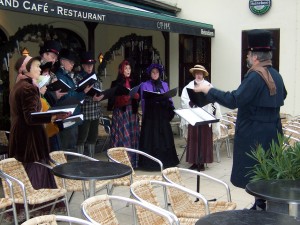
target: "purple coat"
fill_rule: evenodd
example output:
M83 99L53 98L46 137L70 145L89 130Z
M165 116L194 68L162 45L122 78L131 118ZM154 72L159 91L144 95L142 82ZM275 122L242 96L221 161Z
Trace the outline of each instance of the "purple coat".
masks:
M141 98L141 105L143 114L144 114L145 106L145 99L143 97L143 92L144 90L151 91L155 91L153 82L150 80L147 81L142 83L140 88ZM167 83L163 81L162 82L163 89L160 89L161 94L162 93L166 93L165 92L169 91L169 88ZM172 98L168 99L171 101L173 107L173 103Z

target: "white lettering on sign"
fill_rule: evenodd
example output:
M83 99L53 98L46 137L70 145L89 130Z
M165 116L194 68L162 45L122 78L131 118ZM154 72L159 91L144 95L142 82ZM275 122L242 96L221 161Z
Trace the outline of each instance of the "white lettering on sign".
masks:
M26 10L38 12L41 12L48 13L48 7L47 3L44 4L32 3L29 1L24 1L23 4L23 8Z
M201 34L207 36L214 36L214 32L212 31L201 29Z
M57 6L57 14L60 15L64 16L80 18L92 20L103 21L105 20L105 15L94 13L82 11L80 11L72 9L64 8L60 6Z
M105 21L106 15L100 14L95 12L91 12L83 11L76 9L67 8L60 6L53 5L50 0L48 3L45 3L33 0L27 0L23 1L15 0L0 0L0 8L1 6L9 8L22 9L22 11L36 12L37 13L46 14L53 13L61 16L77 18L82 19L86 19L96 21Z
M0 5L8 7L18 8L19 6L19 2L16 0L0 0Z
M171 27L169 22L164 22L161 21L157 22L157 28L161 30L171 30Z

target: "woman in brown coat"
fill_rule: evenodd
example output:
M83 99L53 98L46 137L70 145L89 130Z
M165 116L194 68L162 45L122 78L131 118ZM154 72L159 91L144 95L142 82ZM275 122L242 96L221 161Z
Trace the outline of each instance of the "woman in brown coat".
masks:
M11 120L11 125L9 143L9 157L13 157L24 164L25 169L33 186L35 189L46 188L54 188L56 187L53 175L51 173L47 168L34 163L35 161L46 163L49 159L49 151L48 138L45 131L44 123L48 123L59 118L65 118L70 115L51 115L40 118L33 117L31 113L41 111L40 93L37 84L37 80L39 77L41 72L40 65L40 57L23 56L16 62L15 69L17 70L18 74L16 83L11 91L9 100L10 104Z

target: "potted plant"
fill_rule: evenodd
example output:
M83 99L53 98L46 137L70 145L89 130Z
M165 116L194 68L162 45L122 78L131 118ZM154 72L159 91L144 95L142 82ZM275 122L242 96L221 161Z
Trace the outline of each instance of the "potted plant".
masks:
M247 176L251 176L251 182L261 180L283 179L288 180L293 180L300 179L300 143L298 142L294 143L293 145L289 145L289 137L285 137L284 135L278 134L278 142L272 141L270 148L266 150L260 145L257 146L257 148L252 150L250 154L246 153L249 156L257 162L257 163L251 170ZM288 205L280 203L272 202L268 201L268 209L271 211L288 214ZM300 215L300 210L297 214Z

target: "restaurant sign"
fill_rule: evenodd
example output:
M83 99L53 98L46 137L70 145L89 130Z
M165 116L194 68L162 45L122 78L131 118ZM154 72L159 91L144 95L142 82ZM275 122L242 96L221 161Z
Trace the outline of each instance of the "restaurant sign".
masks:
M271 0L249 0L249 8L251 12L257 15L261 15L266 13L267 12L268 12L271 7Z
M95 11L94 12L90 10L89 11L83 10L78 7L64 7L66 6L51 3L51 1L46 2L36 1L30 1L8 0L0 0L0 8L4 8L13 10L14 11L18 11L37 14L41 15L45 15L61 17L65 17L70 19L74 19L94 21L96 22L105 21L105 19L106 15L104 14L99 13Z
M74 1L74 4L64 3L56 1L44 0L0 0L0 9L2 9L44 16L55 17L59 17L65 19L85 21L114 25L120 25L144 29L172 32L194 35L212 37L214 36L214 29L203 27L198 25L182 23L179 18L160 15L159 19L155 17L155 13L149 12L142 12L146 15L141 15L141 11L138 15L131 12L127 14L126 10L122 10L118 11L119 7L114 10L108 10L106 5L99 2L93 2L93 4L82 0L82 4L78 3L81 1Z

